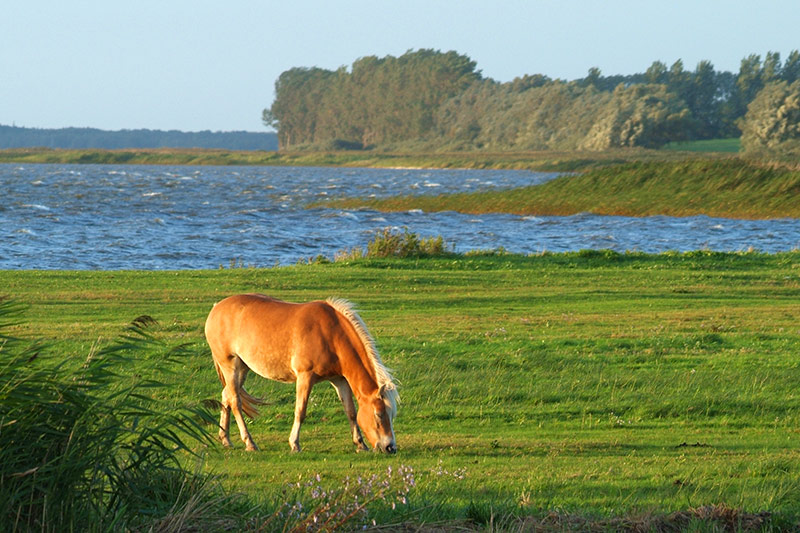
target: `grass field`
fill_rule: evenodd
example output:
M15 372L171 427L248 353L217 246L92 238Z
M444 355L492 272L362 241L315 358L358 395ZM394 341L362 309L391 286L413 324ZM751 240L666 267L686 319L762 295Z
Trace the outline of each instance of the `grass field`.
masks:
M739 138L730 138L726 139L717 139L694 141L668 143L663 149L670 150L696 152L709 152L738 153L741 148L741 143Z
M54 342L52 353L81 360L97 345L116 337L133 318L147 314L159 320L153 333L171 343L188 343L189 353L168 380L173 398L218 398L220 387L202 336L203 321L213 302L235 292L258 291L295 302L339 295L356 302L384 357L400 382L401 404L395 427L400 452L395 456L353 453L345 417L331 387L316 386L302 435L303 453L291 455L287 441L293 412L294 388L250 376L247 389L269 401L250 428L262 453L246 453L239 441L235 450L207 448L204 468L220 475L226 488L245 493L257 508L272 510L282 503L314 506L313 491L341 488L345 478L387 477L387 469L412 468L415 482L405 502L379 498L363 523L431 523L468 519L479 524L502 520L513 529L517 517L534 516L626 517L631 520L714 504L747 512L768 511L770 527L787 527L800 521L800 362L800 252L773 255L699 252L652 255L586 251L530 257L499 255L373 260L264 269L162 272L1 271L2 293L29 305L25 324L14 328L14 334L44 337ZM122 372L147 373L148 361Z

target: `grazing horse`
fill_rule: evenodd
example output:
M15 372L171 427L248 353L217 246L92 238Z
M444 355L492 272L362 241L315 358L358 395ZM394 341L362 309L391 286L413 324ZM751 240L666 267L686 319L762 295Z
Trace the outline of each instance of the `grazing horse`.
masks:
M289 439L291 450L300 452L299 432L306 413L311 388L319 381L329 380L336 390L350 422L352 438L358 450L367 450L359 426L375 449L390 453L397 451L392 425L398 399L397 391L391 375L382 362L372 338L363 322L348 301L334 298L301 304L284 302L261 294L232 295L214 305L205 323L205 334L211 350L217 373L223 385L219 435L223 445L230 447L229 428L232 411L247 450L258 450L246 426L243 413L253 417L258 414L257 405L264 402L247 393L243 387L247 375L250 370L266 378L287 383L296 382L296 400L294 422ZM359 406L357 416L353 400L354 393Z

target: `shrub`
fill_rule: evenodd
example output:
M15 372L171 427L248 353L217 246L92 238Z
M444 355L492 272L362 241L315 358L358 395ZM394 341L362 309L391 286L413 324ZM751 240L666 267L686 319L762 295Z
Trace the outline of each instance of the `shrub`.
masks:
M334 259L337 262L355 260L366 258L378 258L397 257L401 258L416 257L428 257L449 255L453 253L446 243L441 235L436 237L421 237L416 233L409 232L407 227L401 231L395 228L385 228L376 232L373 237L367 244L366 250L360 247L355 247L349 250L341 250L335 254ZM318 259L312 262L320 262Z
M448 251L442 236L422 238L416 233L409 232L407 228L403 228L402 232L392 228L386 228L376 233L372 240L368 243L366 256L371 258L394 257L416 257L445 255Z

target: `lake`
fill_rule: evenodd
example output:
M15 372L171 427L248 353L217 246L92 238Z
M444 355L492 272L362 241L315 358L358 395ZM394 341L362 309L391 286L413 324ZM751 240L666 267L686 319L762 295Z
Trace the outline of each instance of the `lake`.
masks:
M336 251L365 245L377 231L387 227L405 228L422 236L441 236L459 252L502 247L512 252L531 253L602 249L654 252L706 249L722 251L758 250L772 253L800 248L800 222L796 219L758 220L659 216L638 218L581 214L570 216L466 215L452 212L428 213L417 211L386 213L365 210L305 209L307 202L340 196L427 194L514 187L544 182L557 175L524 171L315 168L311 167L248 167L0 164L0 269L205 269L235 264L261 267L292 263L321 254L331 258Z

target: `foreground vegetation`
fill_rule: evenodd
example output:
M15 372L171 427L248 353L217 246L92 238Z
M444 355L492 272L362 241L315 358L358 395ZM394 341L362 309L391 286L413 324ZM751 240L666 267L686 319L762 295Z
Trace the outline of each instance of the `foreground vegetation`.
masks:
M0 279L5 294L30 304L24 324L9 328L14 336L43 335L71 364L82 363L93 347L121 334L134 317L150 315L159 321L147 331L166 345L185 345L173 372L158 375L169 387L154 389L150 396L173 404L219 397L219 385L202 337L202 323L212 303L229 294L256 290L295 302L337 295L357 301L385 359L401 383L400 413L395 425L400 452L394 457L353 453L342 408L330 387L315 387L303 433L304 453L292 455L287 444L294 398L293 388L251 376L247 388L269 402L250 428L264 451L254 454L195 443L191 451L205 455L205 471L215 473L227 494L244 493L248 511L236 506L237 527L221 521L218 528L282 530L326 521L330 527L345 517L330 518L332 509L349 509L348 529L370 524L434 523L471 524L515 529L543 524L553 529L592 524L608 529L689 527L718 519L718 527L788 528L800 524L800 456L795 445L800 419L798 383L800 253L777 254L692 252L655 255L593 251L525 257L492 252L456 257L440 250L436 257L362 259L271 269L162 272L2 271ZM114 368L122 375L151 375L152 356L132 359ZM0 437L6 446L7 419Z
M368 208L386 211L421 209L425 211L456 211L472 213L502 212L530 215L569 215L584 212L607 215L644 216L655 215L686 216L704 214L710 216L738 218L765 218L800 217L800 170L751 162L736 158L724 159L689 159L671 162L634 162L593 169L576 176L566 176L538 185L510 190L488 191L432 196L418 195L388 198L350 198L329 200L314 205L344 208Z
M157 524L167 530L170 520L188 508L220 505L223 492L212 487L209 476L185 467L181 462L182 452L193 454L189 444L211 442L206 426L213 421L208 412L188 397L172 403L158 400L158 389L167 386L157 380L171 359L185 356L177 346L169 349L144 330L152 318L137 318L116 342L78 354L54 356L45 344L7 335L20 318L22 306L0 299L0 502L0 531L41 531L147 529Z

